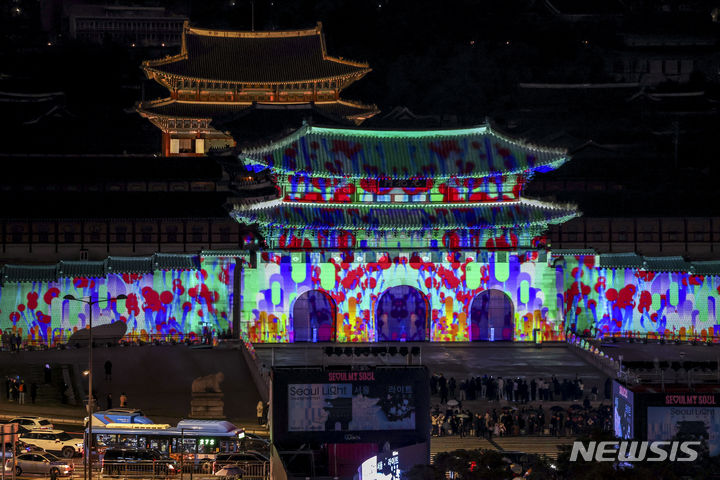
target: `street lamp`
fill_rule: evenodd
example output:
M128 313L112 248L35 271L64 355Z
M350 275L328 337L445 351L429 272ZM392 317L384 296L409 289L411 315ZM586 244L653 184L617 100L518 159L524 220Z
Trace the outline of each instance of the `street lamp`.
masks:
M88 346L89 354L88 381L88 437L87 446L85 454L85 478L92 480L92 445L93 441L92 432L92 423L93 405L94 401L92 388L93 378L93 335L92 328L93 306L97 304L113 301L126 299L127 295L121 294L114 298L100 299L93 301L91 296L86 301L85 297L77 298L72 295L65 295L63 298L67 300L77 301L89 305L89 342Z

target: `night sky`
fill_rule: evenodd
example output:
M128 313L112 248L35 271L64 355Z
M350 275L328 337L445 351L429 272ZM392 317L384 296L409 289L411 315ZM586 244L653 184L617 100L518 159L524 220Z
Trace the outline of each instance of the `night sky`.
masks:
M710 38L717 46L719 24L712 21L712 2L599 1L483 0L430 1L426 0L256 0L255 4L255 30L308 28L322 21L329 55L368 62L374 71L342 92L344 98L377 105L384 113L402 105L419 115L435 115L445 125L474 125L489 120L510 135L552 145L552 138L571 137L576 145L591 140L603 145L632 146L638 153L626 153L619 161L605 160L572 163L557 175L609 177L626 186L633 197L651 194L660 199L674 195L677 200L666 205L678 214L700 214L713 210L700 196L715 184L719 151L713 139L718 128L718 74L694 73L688 82L651 85L610 98L594 92L579 99L562 92L543 96L520 89L520 83L614 83L609 57L626 48L621 40L628 34ZM27 127L7 105L0 105L6 139L3 151L19 153L155 153L158 149L160 132L131 109L138 100L167 97L167 92L153 81L145 79L139 67L143 60L177 53L175 48L131 48L126 45L90 45L62 38L48 45L53 33L40 29L41 3L36 0L10 0L3 3L0 46L0 92L64 92L61 112L51 121ZM247 31L251 25L250 0L169 0L135 3L142 6L159 5L188 16L193 26ZM634 96L639 93L681 93L702 92L702 97L661 104ZM680 54L698 55L720 66L712 47L686 47ZM660 53L673 55L673 47L663 47Z

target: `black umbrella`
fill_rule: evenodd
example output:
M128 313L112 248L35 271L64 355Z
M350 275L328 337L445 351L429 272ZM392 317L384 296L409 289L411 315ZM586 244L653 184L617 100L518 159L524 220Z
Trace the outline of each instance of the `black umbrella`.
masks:
M562 411L564 410L561 406L555 405L550 408L551 411Z
M573 410L582 409L583 407L579 404L574 404L570 406L569 409Z

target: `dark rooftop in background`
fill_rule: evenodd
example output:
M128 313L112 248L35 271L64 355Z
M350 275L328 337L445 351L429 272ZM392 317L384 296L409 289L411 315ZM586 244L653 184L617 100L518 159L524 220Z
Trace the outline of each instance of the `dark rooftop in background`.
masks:
M220 180L223 175L222 168L214 159L205 157L175 157L171 158L148 155L135 155L131 156L115 155L0 155L0 162L4 165L3 174L0 178L0 188L20 188L24 185L73 184L95 184L104 182L143 181L163 181L182 180L189 181Z
M60 197L57 192L22 192L0 192L0 203L13 205L12 209L2 216L12 218L87 218L100 219L123 218L170 218L193 217L207 218L214 217L227 217L228 213L224 206L228 192L63 192Z

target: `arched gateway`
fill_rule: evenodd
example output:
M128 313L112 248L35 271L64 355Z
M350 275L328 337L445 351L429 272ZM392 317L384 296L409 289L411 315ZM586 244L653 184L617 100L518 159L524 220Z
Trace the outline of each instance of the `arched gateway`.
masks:
M410 286L401 285L387 289L378 299L376 309L376 328L378 341L424 341L427 337L427 332L429 308L426 298L419 290Z
M471 326L470 339L473 341L512 341L514 334L514 306L509 296L503 291L496 289L491 289L482 292L475 296L471 304Z
M335 332L336 306L332 298L325 293L319 290L310 290L300 295L296 300L293 309L293 315L292 319L294 335L293 342L330 342L335 340Z

